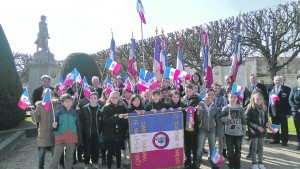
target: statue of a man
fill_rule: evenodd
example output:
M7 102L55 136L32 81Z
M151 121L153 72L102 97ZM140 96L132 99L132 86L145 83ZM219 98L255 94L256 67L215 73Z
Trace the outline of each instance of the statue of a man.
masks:
M40 47L41 49L41 51L46 53L47 52L51 53L50 52L48 45L48 39L50 39L48 32L47 23L45 22L46 20L46 16L42 15L41 17L41 21L39 23L39 31L37 41L36 39L35 44L37 44L37 53L39 50Z

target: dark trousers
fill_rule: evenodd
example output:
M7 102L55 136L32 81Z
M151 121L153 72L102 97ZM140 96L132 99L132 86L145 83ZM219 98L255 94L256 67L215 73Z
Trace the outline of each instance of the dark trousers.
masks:
M191 164L191 151L193 154L193 163L195 163L197 159L197 139L196 132L190 131L185 131L184 133L185 137L184 138L185 154L187 164Z
M82 160L83 148L83 146L81 145L77 145L75 148L75 150L73 154L73 160L75 164L77 161L77 160L80 161ZM77 153L77 157L76 159L76 155Z
M279 125L280 123L281 127L281 135L278 131L274 136L274 141L279 142L280 142L280 138L282 142L283 143L287 143L288 141L288 121L286 116L276 116L272 117L272 123L275 124Z
M92 161L92 163L98 163L99 155L99 147L98 134L93 134L89 137L91 138L85 138L83 139L84 149L84 162L85 164L89 164L90 158Z
M228 155L229 167L236 169L240 169L241 165L240 166L241 150L241 145L243 136L236 136L226 135L226 139L227 151Z
M297 111L294 117L294 122L296 129L297 136L297 140L300 146L300 113L298 112Z
M117 163L117 168L120 168L121 164L121 151L122 145L120 141L108 141L106 142L107 152L108 150L107 155L107 161L108 169L110 169L112 164L112 158L115 153L116 157Z

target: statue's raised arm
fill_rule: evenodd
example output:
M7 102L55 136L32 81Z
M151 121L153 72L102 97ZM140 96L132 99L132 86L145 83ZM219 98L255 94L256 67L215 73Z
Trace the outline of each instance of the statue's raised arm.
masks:
M50 39L48 32L48 30L46 20L46 16L42 15L41 17L41 21L39 23L39 31L37 41L36 39L35 44L37 44L37 51L38 53L40 48L42 49L40 50L44 53L49 52L50 54L50 51L48 45L48 39Z

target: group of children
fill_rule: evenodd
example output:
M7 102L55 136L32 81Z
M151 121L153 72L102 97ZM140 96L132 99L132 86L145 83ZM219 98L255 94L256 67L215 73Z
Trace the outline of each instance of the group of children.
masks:
M54 118L40 119L47 113L40 104L37 104L37 108L34 113L34 117L35 121L40 123L38 140L42 138L43 131L41 124L50 125L48 135L42 139L54 139L50 132L54 131L55 137L55 146L51 165L51 169L57 168L59 164L65 148L65 169L71 169L73 165L73 156L76 146L83 146L83 154L85 169L89 167L92 160L92 168L98 168L99 150L101 150L102 157L107 164L108 169L112 167L112 162L113 156L116 156L116 162L117 168L121 168L121 152L123 149L124 160L124 164L129 164L126 158L129 154L128 113L134 112L138 115L144 115L147 110L153 113L163 113L168 109L178 109L183 111L185 160L184 165L187 168L199 168L202 163L202 155L205 150L204 147L207 137L210 151L211 153L216 146L216 142L218 142L218 152L229 160L229 168L236 169L241 168L240 160L242 140L246 132L246 125L248 125L249 133L252 144L252 154L258 153L258 162L255 155L252 156L252 168L257 169L264 169L262 158L263 154L263 147L266 129L269 125L268 118L262 95L259 91L255 92L251 95L250 103L245 113L241 104L239 104L237 94L229 92L224 94L221 90L221 85L217 84L213 84L212 88L205 89L205 97L201 99L200 92L202 83L194 76L193 81L185 85L184 90L170 90L170 79L163 80L161 89L150 91L148 90L139 94L132 92L123 87L122 94L118 91L113 91L108 95L104 88L100 100L97 92L92 92L89 99L85 99L84 106L78 106L84 99L76 102L70 94L64 94L60 97L61 107L54 106L55 115ZM187 112L184 108L191 106L196 110L194 118L189 122L193 123L192 127L187 128L185 124ZM45 151L39 151L39 168L43 168ZM50 147L53 149L54 143L42 145L37 144L39 149ZM212 168L218 168L218 166L209 159Z

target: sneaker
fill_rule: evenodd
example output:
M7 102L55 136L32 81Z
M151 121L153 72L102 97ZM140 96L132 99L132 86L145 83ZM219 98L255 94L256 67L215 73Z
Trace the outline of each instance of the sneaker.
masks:
M260 164L258 165L259 169L266 169L266 167L262 164Z
M99 168L98 164L94 163L92 165L93 169L99 169Z
M252 169L260 169L258 164L253 164L251 168Z

